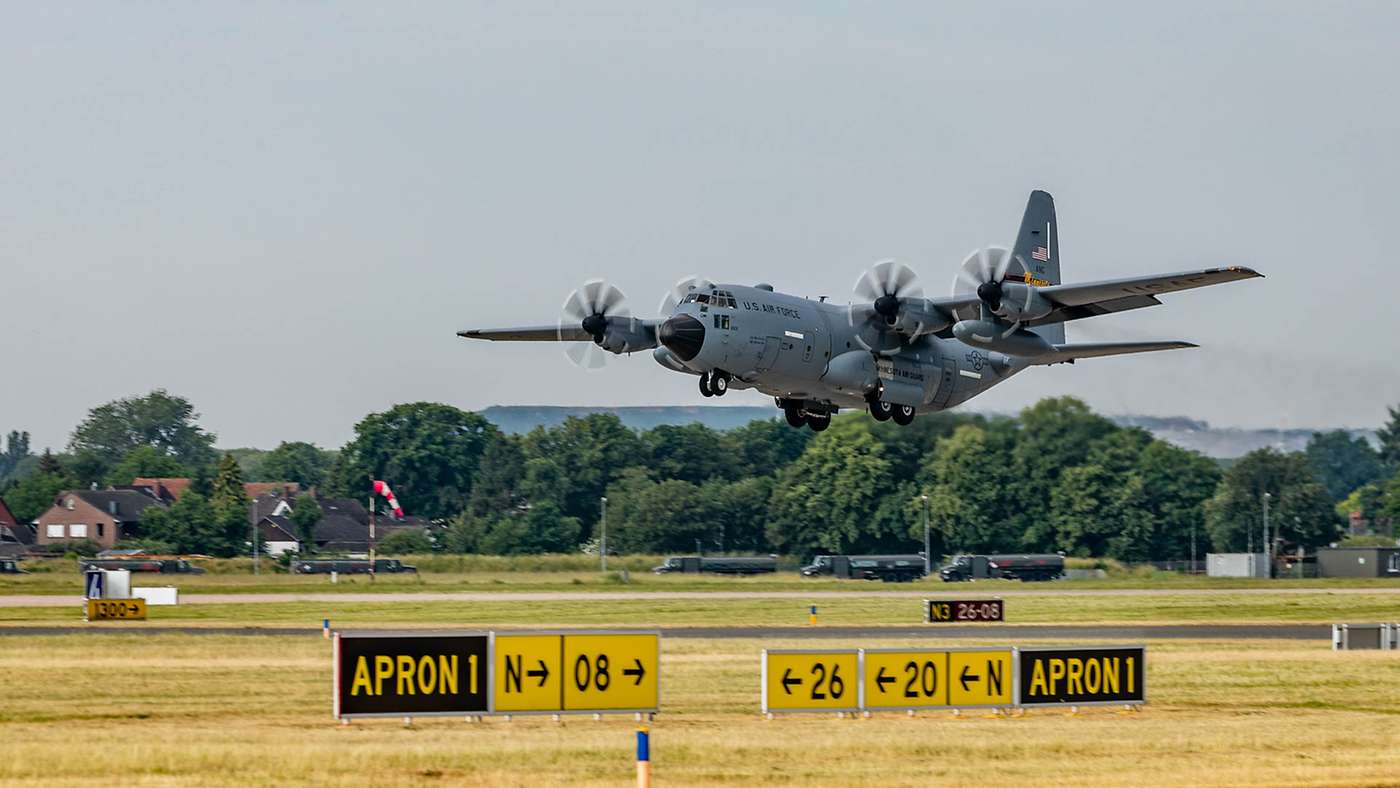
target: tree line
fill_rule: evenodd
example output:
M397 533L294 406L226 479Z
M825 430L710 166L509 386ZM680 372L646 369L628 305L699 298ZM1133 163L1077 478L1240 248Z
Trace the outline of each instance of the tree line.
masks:
M409 403L363 418L346 445L331 452L304 442L286 442L270 451L219 452L187 400L159 391L94 408L75 430L65 453L32 456L24 433L11 433L0 463L0 493L21 520L36 518L59 491L92 483L128 484L135 476L187 476L195 480L192 503L159 511L142 533L190 552L222 553L239 548L230 502L235 480L289 481L335 496L365 497L370 477L389 480L406 508L439 524L424 546L451 552L510 554L597 550L605 508L609 547L620 552L772 552L805 556L822 553L910 552L922 549L925 517L935 552L1051 551L1136 561L1183 559L1210 551L1261 549L1265 492L1280 550L1311 549L1338 539L1348 514L1356 511L1387 537L1400 519L1400 407L1379 432L1380 448L1342 431L1315 434L1303 453L1262 449L1225 464L1156 439L1140 428L1119 426L1075 398L1047 398L1009 418L945 412L923 416L904 429L854 414L838 417L823 434L791 429L776 419L721 432L697 424L633 431L612 415L596 414L520 435L504 434L482 416L437 403ZM320 515L299 500L292 518L307 531Z

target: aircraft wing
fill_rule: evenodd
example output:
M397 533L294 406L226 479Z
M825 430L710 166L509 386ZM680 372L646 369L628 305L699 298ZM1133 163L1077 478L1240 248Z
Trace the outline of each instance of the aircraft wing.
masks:
M592 337L580 327L557 326L549 326L485 329L470 329L457 332L459 337L497 341L591 341Z
M1246 267L1233 266L1225 268L1217 268L1128 278L1078 284L1063 284L1038 288L1040 295L1061 306L1068 308L1115 302L1124 299L1136 299L1151 298L1160 294L1191 289L1238 280L1261 277L1257 271Z
M1192 343L1181 341L1160 341L1156 342L1086 343L1057 344L1053 353L1037 356L1030 360L1032 364L1039 365L1072 362L1076 359L1119 355L1167 350L1192 348L1199 347Z

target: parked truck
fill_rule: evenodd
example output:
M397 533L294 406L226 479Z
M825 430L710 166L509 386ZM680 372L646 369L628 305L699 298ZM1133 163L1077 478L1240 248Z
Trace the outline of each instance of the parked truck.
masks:
M826 555L816 556L811 564L800 569L802 575L807 577L826 576L895 582L906 582L925 577L925 557L917 554L899 555Z
M172 574L203 574L207 571L184 559L169 559L143 558L141 559L93 559L85 560L80 563L81 572L91 569L116 570L125 570L133 572L142 572Z
M667 558L665 562L652 570L655 574L682 573L690 574L699 573L746 575L773 573L777 571L777 560L773 557L747 556L727 557L675 556Z
M300 574L370 574L371 562L366 559L309 559L307 560L296 560L291 563L292 572ZM373 565L375 574L417 573L416 567L403 564L399 559L375 559Z
M980 579L1012 579L1026 581L1048 581L1064 576L1064 557L1056 554L1038 554L970 555L964 554L955 556L950 563L939 569L939 576L944 582L964 581Z
M0 574L18 574L29 573L21 567L16 559L8 558L0 558Z

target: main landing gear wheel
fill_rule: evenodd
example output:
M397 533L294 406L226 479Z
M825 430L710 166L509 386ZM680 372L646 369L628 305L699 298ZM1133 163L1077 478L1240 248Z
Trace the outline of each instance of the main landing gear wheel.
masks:
M710 378L708 373L701 373L699 377L699 389L702 396L707 397L713 396L710 386Z
M787 406L783 408L786 421L791 427L800 428L806 424L807 420L805 416L798 407Z
M894 406L887 402L878 399L870 401L870 413L875 420L883 422L889 420L894 414Z
M830 415L824 415L818 416L812 415L807 417L807 426L814 432L820 433L829 427L831 420Z
M723 396L727 391L730 380L730 376L726 373L717 370L710 375L709 382L710 393L714 396Z
M892 417L896 424L903 426L907 426L912 423L915 416L915 408L907 405L899 405L894 408Z

